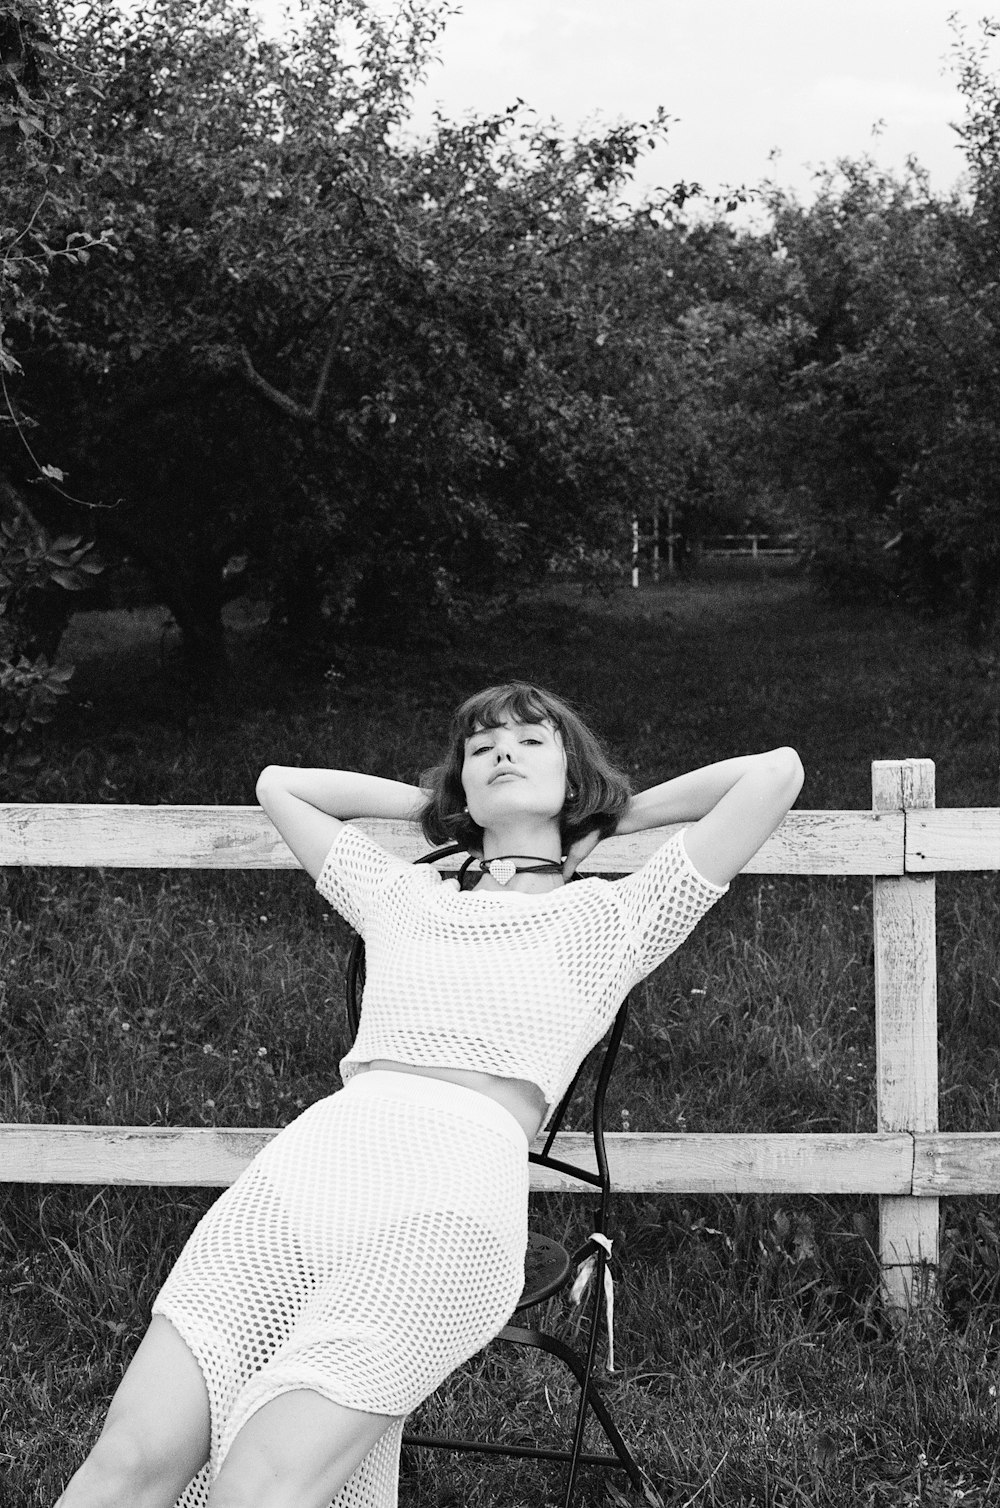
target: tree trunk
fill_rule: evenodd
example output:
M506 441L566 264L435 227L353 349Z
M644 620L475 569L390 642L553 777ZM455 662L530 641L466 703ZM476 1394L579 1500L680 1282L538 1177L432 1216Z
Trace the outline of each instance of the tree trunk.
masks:
M226 597L221 563L211 559L195 563L166 550L155 553L147 541L140 551L133 545L131 551L140 558L154 585L158 599L169 609L181 633L181 654L189 692L193 700L206 700L223 692L228 685L231 668L222 617L222 610Z

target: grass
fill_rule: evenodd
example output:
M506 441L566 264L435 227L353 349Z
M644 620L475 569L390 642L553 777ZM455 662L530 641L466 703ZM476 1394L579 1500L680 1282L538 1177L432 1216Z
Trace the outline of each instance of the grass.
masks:
M868 806L870 759L927 754L937 762L939 805L996 804L997 764L985 672L934 624L815 601L798 581L755 579L640 590L603 604L561 588L454 640L360 651L332 677L295 678L275 657L250 614L233 625L235 692L219 706L192 711L162 649L162 614L77 620L66 650L80 661L71 713L12 795L40 800L250 801L257 770L269 760L341 763L411 778L435 757L442 720L458 697L491 679L526 674L578 700L641 785L710 759L790 741L808 768L801 806ZM947 1202L941 1307L900 1331L880 1312L872 1246L878 1211L872 1199L629 1198L616 1201L618 1371L607 1392L667 1508L983 1506L998 1499L1000 1252L997 1199ZM281 1125L335 1084L344 1045L340 979L347 937L301 876L11 872L0 897L0 1120L170 1124ZM612 1094L611 1119L634 1130L862 1130L874 1128L870 891L866 881L745 878L641 991ZM98 1427L111 1390L145 1324L150 1301L211 1192L11 1186L0 1191L1 1470L5 1508L48 1506ZM942 1126L950 1130L993 1129L1000 1119L1000 960L995 877L953 876L938 882ZM569 1417L573 1393L554 1363L490 1350L421 1411L432 1427L470 1416L515 1438ZM419 1453L405 1460L401 1504L535 1505L554 1491L544 1466ZM578 1230L587 1213L579 1201L538 1197L538 1220ZM615 1505L620 1478L586 1477L582 1502ZM577 1319L559 1300L549 1318L570 1333Z

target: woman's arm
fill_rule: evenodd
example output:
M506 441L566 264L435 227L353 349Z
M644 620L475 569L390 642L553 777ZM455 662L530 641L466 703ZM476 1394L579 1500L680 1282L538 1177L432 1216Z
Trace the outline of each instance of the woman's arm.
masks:
M737 874L781 822L800 792L805 775L798 755L793 748L782 747L764 753L730 759L695 770L636 795L618 823L617 832L626 833L678 822L689 822L683 841L692 863L704 877L720 886Z
M616 833L625 834L682 822L689 823L683 840L689 857L702 875L717 884L727 884L781 822L800 791L804 776L801 763L795 750L785 747L759 754L725 760L682 775L633 796L616 827ZM598 843L597 833L587 835L573 845L563 870L567 878Z
M369 817L418 821L426 804L426 793L414 786L357 772L274 766L265 767L257 781L256 792L259 803L303 867L316 880L342 821L355 817Z

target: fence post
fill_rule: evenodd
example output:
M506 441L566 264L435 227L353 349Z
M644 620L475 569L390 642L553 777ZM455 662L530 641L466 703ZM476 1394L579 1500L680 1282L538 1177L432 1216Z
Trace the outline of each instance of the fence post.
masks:
M934 875L879 876L874 879L874 929L878 1131L923 1133L938 1130L938 1074ZM906 1309L934 1298L939 1258L939 1199L885 1196L880 1198L880 1255L883 1299L891 1308ZM930 759L872 762L873 811L888 812L935 806L935 766Z

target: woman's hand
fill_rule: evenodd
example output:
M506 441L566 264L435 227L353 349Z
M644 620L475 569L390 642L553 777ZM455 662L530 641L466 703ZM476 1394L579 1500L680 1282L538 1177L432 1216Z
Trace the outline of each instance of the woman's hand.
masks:
M576 871L578 867L596 847L601 840L600 830L594 829L575 841L569 848L563 865L562 872L564 880L568 881Z

